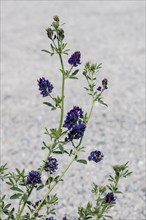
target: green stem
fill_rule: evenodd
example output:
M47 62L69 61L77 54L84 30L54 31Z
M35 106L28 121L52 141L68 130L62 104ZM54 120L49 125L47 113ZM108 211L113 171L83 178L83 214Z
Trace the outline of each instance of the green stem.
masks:
M65 169L62 173L57 182L54 183L50 189L45 195L43 199L41 201L38 206L34 211L30 217L31 218L33 217L35 213L37 213L40 209L43 203L47 197L55 187L62 178L69 168L74 161L77 155L79 150L80 150L80 146L83 139L83 137L82 137L76 149L76 152L72 159ZM93 108L94 104L94 99L93 97L91 108L89 113L88 120L89 121Z
M23 205L20 211L16 217L16 219L14 220L19 220L24 209L27 202L28 198L24 203L23 204ZM28 197L29 198L30 195L34 187L35 186L32 186L28 194Z
M93 110L94 104L95 100L94 102L94 97L92 95L92 103L88 117L87 122L88 122L91 116Z
M78 147L76 150L76 151L72 159L68 165L67 165L65 169L60 176L58 180L54 183L50 189L45 195L37 207L31 215L30 218L31 219L35 214L36 213L39 211L43 203L51 192L62 178L67 171L70 167L72 163L73 163L80 148Z
M64 95L65 81L65 73L64 66L62 58L61 53L59 53L60 63L61 61L62 75L62 91L61 95L62 97L61 110L61 114L59 126L58 130L60 131L62 126L64 113Z
M115 193L117 190L117 186L119 182L121 176L119 175L115 183L114 190Z

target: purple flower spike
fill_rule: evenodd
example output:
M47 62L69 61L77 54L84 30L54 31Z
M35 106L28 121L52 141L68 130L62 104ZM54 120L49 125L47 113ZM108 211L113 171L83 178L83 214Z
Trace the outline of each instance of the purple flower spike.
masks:
M79 138L83 137L85 129L86 129L86 125L83 123L79 124L75 124L73 128L72 129L68 134L68 138L65 139L65 141L69 141L75 139L81 139Z
M58 162L56 158L49 157L44 167L44 169L47 173L49 170L50 174L52 174L54 171L55 173L58 168Z
M48 96L52 91L54 87L53 86L49 81L50 80L47 80L43 77L41 78L38 80L37 79L38 83L39 89L41 92L40 92L44 98L45 97Z
M34 184L35 185L41 183L41 174L37 171L32 170L31 173L30 171L27 177L26 184Z
M75 67L80 64L82 64L80 62L81 54L78 50L77 52L73 53L69 59L68 62L69 64Z
M76 124L79 119L83 118L83 110L80 108L76 106L74 106L73 109L72 109L67 113L66 120L64 122L63 127L65 127L69 129L69 130Z

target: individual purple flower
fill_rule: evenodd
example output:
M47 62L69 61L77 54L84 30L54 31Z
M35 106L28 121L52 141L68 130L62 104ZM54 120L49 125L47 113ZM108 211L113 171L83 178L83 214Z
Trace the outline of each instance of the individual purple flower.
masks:
M109 192L111 193L106 194L105 198L105 202L108 203L114 202L116 199L113 193L114 192Z
M97 88L98 91L101 91L103 89L101 88L103 87L99 86Z
M91 152L89 157L88 158L89 161L93 160L93 161L97 163L101 161L102 160L103 160L104 155L99 151L95 150L97 151L93 151Z
M50 218L46 218L46 220L56 220L52 217L48 217Z
M69 129L69 130L72 129L72 128L79 120L83 118L83 110L80 108L76 106L74 106L73 109L72 109L67 113L66 120L64 122L63 127L65 127Z
M43 77L41 78L38 80L37 79L38 83L39 89L41 92L40 92L44 98L45 97L48 96L52 91L54 87L53 86L49 81L50 80L47 80Z
M44 169L46 172L50 172L51 175L54 171L55 173L58 168L58 162L56 158L49 157L46 163L45 164Z
M31 173L30 171L27 177L26 184L34 184L35 185L41 183L41 174L37 171L32 170Z
M68 61L69 64L75 67L80 64L82 63L80 63L81 53L78 51L76 51L76 52L72 54Z
M81 124L75 124L71 130L69 131L68 136L69 137L65 138L65 141L70 141L74 139L78 139L82 137L83 137L85 129L86 129L86 125L83 123L79 123Z

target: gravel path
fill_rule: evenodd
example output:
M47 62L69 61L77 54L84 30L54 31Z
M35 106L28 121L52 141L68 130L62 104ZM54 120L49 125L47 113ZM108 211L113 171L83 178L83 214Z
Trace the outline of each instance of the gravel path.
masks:
M51 58L40 50L44 48L47 49L49 45L45 30L52 20L53 15L59 15L61 20L65 23L66 40L71 50L71 53L77 50L81 51L82 57L82 68L86 61L90 60L93 62L103 63L103 67L99 76L99 82L106 76L109 81L109 89L105 95L105 99L109 106L108 108L98 105L95 108L87 131L87 135L84 139L84 143L87 147L87 151L84 155L85 159L91 150L98 149L104 153L105 159L98 165L90 162L85 168L83 165L75 164L71 168L70 172L66 174L64 183L61 183L55 191L58 192L60 201L57 212L57 219L60 220L66 213L70 220L76 219L78 205L92 198L90 194L91 183L103 184L107 183L105 179L112 171L111 166L118 163L130 162L130 167L133 172L132 176L122 181L121 188L125 193L119 196L117 205L111 212L114 220L142 220L146 219L144 202L145 186L145 163L144 140L144 127L145 123L144 116L144 57L145 53L144 46L144 1L2 1L2 29L1 33L2 59L1 105L2 115L2 137L1 158L3 163L7 162L12 171L15 167L26 168L27 172L31 169L35 169L44 157L45 152L40 150L42 143L46 138L44 134L44 127L54 127L58 121L58 114L51 113L46 106L42 105L43 99L39 94L36 81L39 77L43 76L48 77L55 87L56 93L60 92L60 77L58 72L59 64L55 57ZM85 91L81 88L86 84L80 73L81 80L74 83L71 80L66 87L66 112L74 105L80 105L86 112L90 104L89 97L85 96ZM67 162L68 158L58 158L61 162L60 170Z

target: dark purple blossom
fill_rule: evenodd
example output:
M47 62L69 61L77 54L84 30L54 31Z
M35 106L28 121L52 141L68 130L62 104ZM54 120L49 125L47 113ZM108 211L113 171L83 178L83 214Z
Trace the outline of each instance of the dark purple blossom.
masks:
M80 62L81 54L78 50L77 52L73 53L70 58L69 57L68 63L75 67L80 64L82 64Z
M43 77L41 78L38 80L37 79L38 83L39 89L41 92L40 92L44 98L45 97L48 96L52 91L54 87L53 86L49 81L50 80L47 80Z
M82 109L76 106L74 108L73 106L73 110L72 108L67 114L66 119L64 122L63 126L69 129L69 130L73 128L72 127L77 123L78 120L79 122L79 119L83 118L83 113Z
M86 130L86 125L83 121L83 110L80 108L76 106L74 106L73 109L72 109L68 112L65 120L63 126L67 128L68 128L68 132L67 136L68 135L65 139L66 143L68 141L72 141L73 139L77 139L81 138L84 134L85 128Z
M83 123L79 124L75 124L71 130L69 131L68 136L65 140L66 141L70 141L74 139L78 139L82 137L83 137L85 129L86 129L86 125Z
M55 173L58 168L58 162L56 158L49 157L46 163L45 164L44 169L46 172L50 172L51 175L54 171Z
M103 79L102 82L102 86L98 86L97 89L98 91L102 91L108 89L108 80L107 79Z
M101 91L103 89L101 88L103 87L99 86L97 88L98 91Z
M52 217L48 217L50 218L46 218L46 220L56 220Z
M32 170L31 173L30 171L27 177L26 184L34 184L35 185L41 183L41 174L37 171Z
M108 203L114 202L116 199L113 193L114 192L112 192L108 193L105 197L105 202Z
M101 152L96 150L97 151L93 151L91 152L89 157L88 158L89 161L93 160L93 161L97 163L101 161L102 160L104 156Z

